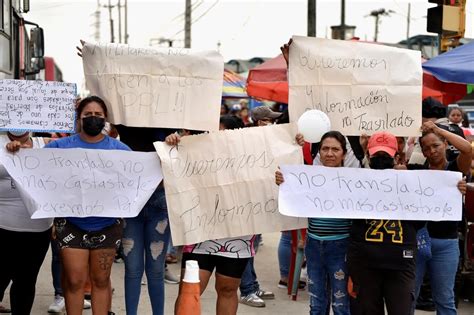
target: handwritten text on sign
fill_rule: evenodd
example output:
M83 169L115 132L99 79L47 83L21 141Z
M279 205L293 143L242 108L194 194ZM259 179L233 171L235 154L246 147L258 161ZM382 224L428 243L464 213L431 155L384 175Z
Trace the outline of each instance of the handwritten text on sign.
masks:
M86 217L90 216L111 217L133 217L138 214L162 179L161 168L155 153L147 153L111 150L59 149L24 149L13 155L4 150L0 155L1 162L10 174L20 186L21 191L28 194L36 203L33 209L29 209L33 218L60 217Z
M401 220L460 221L462 213L462 197L456 185L461 178L461 173L456 172L425 170L411 171L389 170L378 170L347 168L333 168L318 166L297 166L287 165L280 167L286 181L280 186L279 197L280 212L286 215L300 217L392 219Z
M332 40L295 36L290 47L289 68L289 108L291 121L297 121L304 111L316 108L326 113L331 121L332 129L340 131L347 135L371 134L375 132L385 130L400 136L418 135L421 122L421 107L422 73L420 52L416 51L352 41Z
M220 54L212 51L202 52L196 52L186 49L177 49L133 48L127 45L117 44L97 45L86 43L83 49L83 62L87 88L93 93L104 98L110 111L109 119L112 123L135 127L149 127L182 128L198 130L218 130L219 124L219 106L222 94L223 66L223 60Z
M206 240L233 237L301 228L306 226L306 220L284 217L279 214L277 202L278 189L274 182L274 173L280 163L291 164L302 163L301 148L294 144L294 127L287 125L274 125L276 126L259 127L236 130L229 130L195 136L183 137L178 147L171 147L161 142L155 142L155 147L161 159L162 163L173 242L174 245L192 244Z
M0 80L0 130L14 130L37 131L62 132L74 132L76 87L75 84L47 81L21 80Z

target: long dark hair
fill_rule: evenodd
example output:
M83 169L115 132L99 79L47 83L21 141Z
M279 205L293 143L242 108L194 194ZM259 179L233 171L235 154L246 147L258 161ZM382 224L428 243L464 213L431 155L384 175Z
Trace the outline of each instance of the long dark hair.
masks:
M344 154L348 153L347 152L346 142L346 138L338 131L328 131L322 136L320 141L319 150L320 152L322 145L323 141L328 138L333 138L339 142L342 148Z
M96 96L89 96L87 97L82 99L76 109L77 118L79 118L82 112L87 105L93 102L95 102L99 104L104 112L105 117L107 117L108 111L107 113L107 108L105 103L100 97Z

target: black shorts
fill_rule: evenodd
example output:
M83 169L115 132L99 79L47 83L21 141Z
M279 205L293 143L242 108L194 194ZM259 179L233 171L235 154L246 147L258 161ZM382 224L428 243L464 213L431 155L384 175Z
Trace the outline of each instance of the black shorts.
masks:
M123 232L123 220L117 219L115 223L100 230L88 232L83 230L71 223L64 218L54 218L55 237L61 249L65 248L92 249L100 249L113 248L117 249L120 246Z
M215 255L205 254L183 253L182 260L182 268L185 269L186 261L189 260L196 260L198 263L200 269L208 271L212 273L215 267L217 273L224 276L240 279L245 269L250 258L231 258Z

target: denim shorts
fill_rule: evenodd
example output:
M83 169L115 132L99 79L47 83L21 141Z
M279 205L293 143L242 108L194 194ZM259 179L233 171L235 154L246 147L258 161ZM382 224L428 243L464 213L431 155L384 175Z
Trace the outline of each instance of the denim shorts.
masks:
M64 218L56 218L54 221L55 237L61 249L65 248L92 249L100 249L113 248L118 249L121 243L123 231L123 220L117 219L114 224L97 231L85 231L74 225Z

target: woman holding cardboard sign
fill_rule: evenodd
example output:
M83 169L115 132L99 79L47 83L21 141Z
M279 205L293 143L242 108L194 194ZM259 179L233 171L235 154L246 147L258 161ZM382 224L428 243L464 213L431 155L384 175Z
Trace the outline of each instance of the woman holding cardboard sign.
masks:
M238 307L238 297L237 293L243 272L246 268L250 258L255 254L254 247L255 235L248 235L239 237L210 240L195 244L184 246L183 250L182 265L182 275L184 275L184 271L187 261L194 260L198 262L199 270L200 290L201 294L205 291L211 276L215 269L216 282L215 286L217 293L216 314L236 314ZM220 120L220 130L239 128L239 122L235 117L229 116L223 116ZM166 137L166 144L174 146L180 142L180 136L173 134ZM181 304L179 303L186 303L178 296L175 306L175 314ZM180 293L184 285L180 284Z
M436 308L437 314L443 315L450 314L456 314L454 290L455 278L459 263L458 222L452 221L430 222L426 225L431 239L431 258L427 259L422 257L416 261L416 295L418 295L423 278L426 270L430 273L430 278L432 291L432 295ZM459 172L466 176L471 173L471 159L472 149L470 143L458 135L451 132L437 125L431 121L423 123L422 130L422 135L419 142L424 156L426 157L429 169L436 170L443 170ZM454 146L460 152L456 159L448 162L446 155L446 151L448 142Z
M51 232L52 219L31 219L23 198L20 193L15 181L8 173L5 167L0 164L0 246L2 250L2 257L0 261L0 295L3 299L3 292L11 281L10 296L10 305L12 314L30 314L34 302L37 277L48 249ZM40 148L44 146L43 138L31 138L29 132L21 131L11 131L0 134L0 145L4 146L11 141L15 141L21 147ZM1 313L8 313L5 309Z
M89 275L92 286L92 313L97 314L108 314L111 305L111 297L110 274L116 251L121 242L122 234L122 222L119 218L101 217L88 217L82 218L69 217L54 219L55 235L61 250L61 259L63 268L62 281L67 313L69 315L77 315L82 314L84 299L84 286ZM75 148L115 150L130 150L125 144L101 133L107 117L107 109L103 100L96 96L91 96L81 100L76 110L80 132L72 136L50 142L45 148L58 148L62 149ZM17 142L12 142L6 145L9 151L14 152L20 149L21 144Z
M308 218L308 236L306 242L305 252L307 261L308 283L308 287L310 298L310 314L325 314L328 300L332 300L332 308L335 315L346 315L350 314L349 296L347 292L347 279L346 254L349 243L349 235L351 227L351 219ZM330 167L342 167L345 155L347 151L345 138L339 131L329 131L322 136L319 149L320 159L323 166ZM279 185L285 181L280 171L276 171L275 176L276 185ZM330 290L332 297L327 296L327 284L329 284ZM302 142L302 135L297 136L298 143Z

